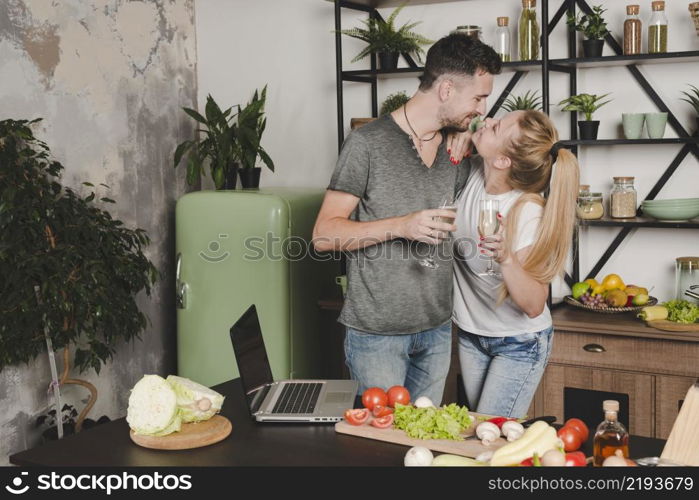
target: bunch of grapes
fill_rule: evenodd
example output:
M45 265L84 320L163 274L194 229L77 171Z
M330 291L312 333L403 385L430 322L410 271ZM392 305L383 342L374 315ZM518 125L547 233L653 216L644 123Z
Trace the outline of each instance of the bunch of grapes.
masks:
M600 294L593 296L588 292L587 292L580 297L580 301L584 304L590 307L599 308L606 308L607 305L602 295Z

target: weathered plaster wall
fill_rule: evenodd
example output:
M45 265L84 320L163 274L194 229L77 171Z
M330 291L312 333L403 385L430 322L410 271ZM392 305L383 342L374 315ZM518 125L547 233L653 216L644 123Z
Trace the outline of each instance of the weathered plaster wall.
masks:
M172 155L177 144L193 134L190 121L179 108L196 106L196 50L193 0L1 0L0 5L0 119L45 118L35 132L49 144L55 157L66 166L64 182L77 188L84 181L111 186L108 196L117 200L117 205L108 205L113 214L129 225L145 228L153 241L147 253L162 274L151 298L140 297L140 304L152 322L140 341L120 347L114 361L103 368L99 376L92 371L82 374L97 386L100 397L90 416L96 418L105 414L112 418L124 416L129 389L143 373L167 374L175 371L175 322L173 296L174 202L184 189L184 176L172 169ZM50 379L47 359L42 357L26 366L10 367L0 372L0 465L6 464L8 455L38 444L38 432L31 427L36 415L45 411L48 404L46 388ZM73 386L64 391L67 401L81 408L86 392Z

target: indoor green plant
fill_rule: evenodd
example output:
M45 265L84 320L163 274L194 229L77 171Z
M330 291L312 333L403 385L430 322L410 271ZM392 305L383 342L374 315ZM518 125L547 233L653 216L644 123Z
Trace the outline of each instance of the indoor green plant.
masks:
M699 88L693 85L688 84L692 91L681 91L687 97L680 99L690 104L694 109L696 114L697 128L695 134L699 135Z
M398 109L402 106L409 101L410 97L406 93L405 91L400 91L391 94L386 97L383 102L380 109L379 115L382 116L390 113Z
M584 57L601 57L604 43L604 37L610 33L602 14L607 10L600 5L592 6L592 12L589 14L582 14L576 17L569 12L567 16L567 25L575 30L583 33L586 39L583 42L583 51Z
M234 147L237 139L237 125L232 114L233 106L223 111L210 94L208 95L205 107L205 117L192 108L181 108L202 126L197 132L202 134L199 138L185 141L177 146L174 156L174 166L177 167L186 154L187 181L190 186L196 184L199 178L204 175L204 162L208 160L211 176L216 189L235 189L238 168L237 159Z
M414 54L421 63L421 56L424 52L421 45L430 44L434 42L411 30L421 22L408 22L396 30L395 19L400 11L406 6L405 2L392 11L387 20L371 17L367 20L361 20L367 28L355 28L339 31L339 33L364 41L368 44L351 62L355 62L375 52L378 56L381 69L396 69L399 54Z
M264 108L266 97L267 85L260 91L256 90L251 100L243 109L238 105L237 124L237 139L234 143L233 147L236 157L240 163L240 175L242 187L247 188L255 188L259 187L261 168L256 167L258 156L269 169L274 173L274 163L260 143L266 124L266 119L264 115Z
M501 107L506 111L510 112L518 110L542 110L541 97L537 95L537 91L527 91L524 95L520 96L509 95Z
M0 370L7 366L31 361L43 352L48 351L52 370L52 385L56 398L56 408L61 408L59 385L78 384L90 389L91 398L75 423L78 431L98 392L89 382L68 378L70 366L69 347L75 348L74 364L82 371L93 367L98 374L102 364L112 357L119 342L137 338L147 325L147 319L138 307L135 296L144 290L148 296L157 276L156 270L143 251L150 241L143 229L128 229L101 206L114 200L102 196L98 201L93 184L83 183L94 190L85 196L59 183L63 165L51 158L48 146L34 136L30 126L40 120L2 120L0 124L0 274L0 297ZM63 373L59 380L53 358L54 349L63 349L64 362Z
M599 102L604 98L610 94L599 95L589 94L584 93L568 97L557 104L563 106L562 110L579 112L585 114L585 120L579 120L578 122L580 133L580 139L593 140L597 138L597 133L599 125L599 121L593 121L592 116L595 111L610 101Z

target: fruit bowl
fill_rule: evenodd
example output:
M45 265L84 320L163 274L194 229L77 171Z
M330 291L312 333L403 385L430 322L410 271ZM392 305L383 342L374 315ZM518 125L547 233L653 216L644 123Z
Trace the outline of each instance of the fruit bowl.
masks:
M644 307L656 305L658 302L657 298L651 296L646 304L641 306L615 307L608 306L606 307L596 307L585 304L569 295L564 297L565 302L576 307L600 313L610 314L634 312L640 312Z

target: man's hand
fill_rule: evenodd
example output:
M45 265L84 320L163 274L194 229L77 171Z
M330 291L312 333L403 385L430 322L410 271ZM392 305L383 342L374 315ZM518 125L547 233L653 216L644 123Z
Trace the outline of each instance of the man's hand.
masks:
M448 232L453 232L457 229L453 222L455 215L455 211L446 209L429 209L415 212L406 215L400 218L400 222L398 228L398 236L411 240L419 241L431 244L438 244L444 239L448 237ZM442 216L444 219L452 221L452 223L446 223L435 219Z

